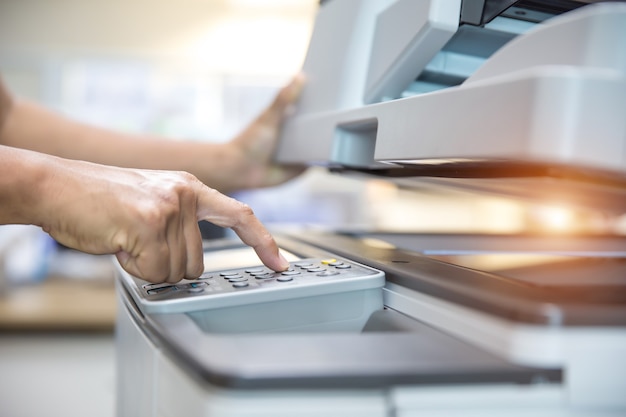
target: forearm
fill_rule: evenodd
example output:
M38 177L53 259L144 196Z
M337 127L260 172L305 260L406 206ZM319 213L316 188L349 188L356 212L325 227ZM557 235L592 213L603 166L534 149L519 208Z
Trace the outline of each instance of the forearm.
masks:
M53 189L45 186L46 181L53 177L51 162L52 157L34 152L4 146L0 145L0 224L31 224L42 226L43 220L41 213L47 210L45 204L54 193Z
M222 191L229 191L243 187L237 181L236 170L239 159L231 145L200 142L170 140L142 135L134 135L96 127L71 120L56 114L34 104L21 101L15 101L5 120L4 126L0 133L0 144L28 149L62 157L68 159L85 160L101 164L125 167L187 171L195 175L208 185Z
M83 160L105 165L149 169L184 171L191 173L207 185L222 192L278 185L301 173L304 167L286 167L275 164L272 159L285 111L296 100L303 83L303 77L298 76L278 94L273 103L239 135L229 142L217 144L206 142L178 141L140 135L133 135L83 124L58 115L35 104L14 100L0 82L0 145L26 149L57 156L70 160Z

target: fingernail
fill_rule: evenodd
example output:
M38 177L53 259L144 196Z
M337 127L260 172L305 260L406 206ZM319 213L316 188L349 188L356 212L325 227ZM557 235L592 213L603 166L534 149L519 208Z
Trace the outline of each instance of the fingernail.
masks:
M279 253L279 257L281 261L281 271L287 270L288 269L290 265L289 263L283 255Z

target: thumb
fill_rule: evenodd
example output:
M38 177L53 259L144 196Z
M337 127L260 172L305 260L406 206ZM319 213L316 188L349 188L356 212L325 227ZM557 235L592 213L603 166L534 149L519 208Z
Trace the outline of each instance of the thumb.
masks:
M263 122L273 124L279 124L282 120L287 109L296 102L300 95L306 81L306 77L302 72L293 77L289 84L288 84L279 91L271 105L264 111L260 118Z

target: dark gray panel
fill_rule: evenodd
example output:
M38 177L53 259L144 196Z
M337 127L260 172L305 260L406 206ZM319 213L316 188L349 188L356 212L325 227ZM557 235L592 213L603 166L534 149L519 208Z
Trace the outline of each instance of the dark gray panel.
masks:
M316 333L219 336L201 333L197 327L187 325L184 315L149 315L148 320L150 330L159 337L172 358L201 380L212 385L234 389L280 389L381 388L405 384L420 385L495 383L510 383L529 384L538 381L560 382L562 376L560 369L540 369L513 365L497 357L393 311L386 310L374 314L362 333Z
M623 251L626 246L626 239L621 237L552 239L545 237L525 240L529 247L515 240L523 237L449 235L445 237L433 235L430 248L428 238L420 235L403 235L404 242L400 248L393 249L370 246L362 237L377 237L385 240L394 237L372 234L343 235L331 233L309 233L299 239L385 272L387 281L439 298L506 319L514 322L566 326L622 326L626 324L626 274L624 261L604 264L592 262L587 265L590 275L601 272L614 274L615 285L571 285L547 286L533 285L501 275L474 270L431 259L414 250L453 248L490 250L495 251L515 247L519 250L536 251L541 249L571 251L577 248L587 251L594 250L604 250ZM453 243L460 238L464 243ZM531 246L533 242L538 242L539 246ZM416 240L411 247L410 239ZM399 241L391 239L391 244ZM475 238L480 244L471 241Z

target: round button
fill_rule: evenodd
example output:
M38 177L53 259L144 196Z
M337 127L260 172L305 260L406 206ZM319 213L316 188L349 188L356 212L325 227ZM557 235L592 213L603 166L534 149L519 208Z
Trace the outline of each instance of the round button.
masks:
M300 273L299 271L295 271L291 270L292 271L285 271L281 273L284 276L299 275Z
M232 285L233 287L238 288L243 288L249 286L248 282L234 282Z
M233 276L229 276L223 277L223 278L230 281L230 280L247 279L244 276L240 275L231 275Z
M289 276L279 276L278 278L277 276L277 281L282 282L288 282L293 280L293 277Z
M259 272L255 272L249 274L252 276L263 276L272 274L273 272L266 271L263 271Z
M229 272L225 273L220 273L220 277L221 276L225 278L234 277L239 277L243 276L239 273L237 272Z
M204 288L196 287L192 287L187 290L188 293L199 293L204 292Z
M267 279L275 277L273 276L275 275L268 273L264 274L259 274L255 275L255 278L259 280Z
M241 277L233 278L228 278L228 281L232 283L237 282L244 282L248 280L247 278L243 277L239 276Z
M340 269L347 269L351 268L351 265L347 264L338 264L340 265L336 265L335 268Z
M317 274L316 275L321 277L328 276L338 275L340 273L336 271L324 271Z

